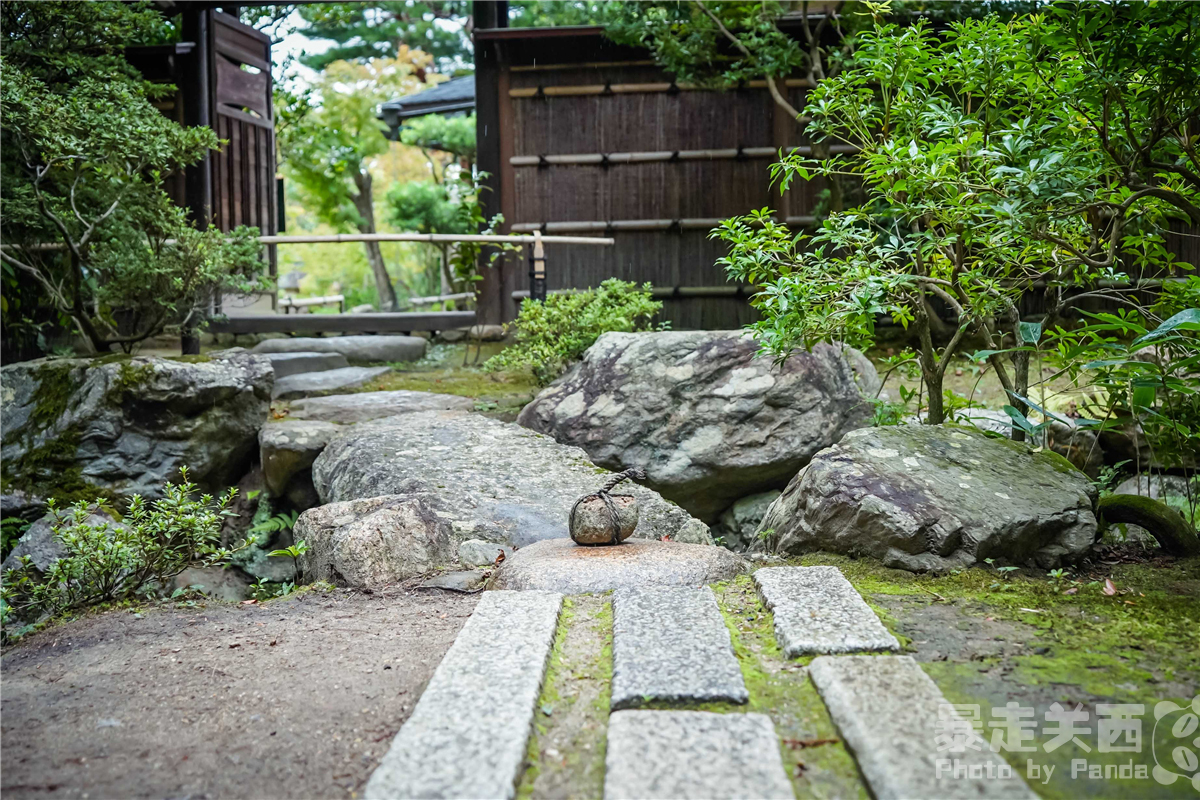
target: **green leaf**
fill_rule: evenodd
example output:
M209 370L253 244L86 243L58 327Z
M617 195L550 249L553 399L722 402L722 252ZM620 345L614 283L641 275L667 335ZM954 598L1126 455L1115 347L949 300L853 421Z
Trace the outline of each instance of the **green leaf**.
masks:
M1027 322L1021 321L1018 326L1020 337L1023 343L1035 344L1040 340L1042 333L1042 322Z
M1177 329L1200 330L1200 308L1190 308L1176 314L1164 322L1155 329L1137 338L1131 343L1130 348L1135 349L1143 345L1149 344L1167 337Z

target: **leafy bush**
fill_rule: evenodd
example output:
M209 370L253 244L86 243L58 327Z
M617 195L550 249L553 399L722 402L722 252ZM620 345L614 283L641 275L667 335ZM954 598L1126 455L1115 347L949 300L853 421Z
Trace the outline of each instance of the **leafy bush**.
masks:
M149 503L135 494L121 523L89 524L88 519L96 504L77 503L62 513L51 502L50 509L55 516L52 533L65 549L65 554L41 577L27 555L18 568L6 571L0 597L0 619L6 620L12 615L27 618L133 597L156 585L163 586L194 562L211 565L224 561L235 551L218 546L223 519L234 515L227 507L238 491L232 487L218 502L206 493L197 500L192 497L197 487L189 481L183 468L181 484L166 484L163 498Z
M544 386L556 378L571 363L578 360L602 333L613 331L631 332L651 330L653 317L662 310L662 302L653 301L649 282L640 287L614 278L603 281L598 289L575 293L550 295L545 302L525 301L513 326L516 331L517 343L487 361L484 366L487 371L531 369L538 384Z

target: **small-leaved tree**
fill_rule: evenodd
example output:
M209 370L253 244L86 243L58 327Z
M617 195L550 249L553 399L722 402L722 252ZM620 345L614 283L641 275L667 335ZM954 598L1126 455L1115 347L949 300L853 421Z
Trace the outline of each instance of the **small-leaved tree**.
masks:
M767 209L727 221L713 233L731 246L724 264L730 277L764 287L754 300L764 318L753 326L767 349L782 358L795 348L834 338L868 345L880 314L914 331L931 424L944 421L943 380L947 367L971 337L986 344L974 357L987 360L1009 396L1011 416L1023 419L1029 408L1029 360L1043 333L1059 322L1072 306L1096 298L1134 304L1133 286L1142 272L1169 276L1191 266L1177 263L1165 247L1165 228L1181 217L1197 223L1200 165L1191 128L1200 102L1190 90L1200 78L1192 19L1200 13L1181 4L1131 7L1086 4L1004 22L995 17L959 22L938 33L923 21L906 27L885 21L886 6L877 6L874 29L858 34L853 66L821 83L809 99L810 133L860 148L860 153L818 161L796 154L785 156L771 171L779 184L836 174L862 183L868 201L856 208L831 214L814 235L798 235L773 221ZM1038 321L1021 318L1020 300L1034 291L1042 295L1048 312ZM1152 93L1144 85L1147 68L1158 84Z
M185 128L162 114L153 103L174 88L147 82L123 59L122 48L162 29L162 16L141 4L68 2L62 3L11 2L3 4L3 81L0 85L0 171L0 213L4 220L5 245L0 254L7 273L37 286L47 302L77 329L93 352L126 349L169 328L187 329L199 326L210 294L225 288L247 291L265 287L255 229L243 228L228 237L216 230L198 231L163 189L163 181L220 144L209 128Z

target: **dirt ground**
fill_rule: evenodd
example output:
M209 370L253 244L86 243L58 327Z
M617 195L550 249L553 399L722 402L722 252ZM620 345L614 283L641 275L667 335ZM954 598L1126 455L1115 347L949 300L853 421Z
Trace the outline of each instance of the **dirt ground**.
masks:
M214 602L195 608L160 606L92 615L29 636L2 653L2 793L5 799L38 798L300 798L357 796L476 603L476 596L395 588L369 594L338 590L329 594L307 593L260 605L230 605Z

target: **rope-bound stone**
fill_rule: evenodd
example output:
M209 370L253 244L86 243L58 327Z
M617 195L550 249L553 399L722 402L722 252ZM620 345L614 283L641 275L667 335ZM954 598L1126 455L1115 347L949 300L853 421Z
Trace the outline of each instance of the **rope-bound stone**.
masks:
M607 545L618 544L632 534L636 528L639 514L637 500L633 495L611 493L624 480L644 480L646 476L644 471L637 467L612 475L598 491L580 497L572 506L569 517L569 529L571 537L576 543L583 545Z

